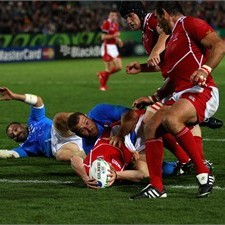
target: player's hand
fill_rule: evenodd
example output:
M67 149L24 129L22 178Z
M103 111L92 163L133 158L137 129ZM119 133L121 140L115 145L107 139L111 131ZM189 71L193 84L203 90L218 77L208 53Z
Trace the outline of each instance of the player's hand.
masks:
M191 74L190 81L196 85L203 86L201 87L207 86L206 84L207 76L206 72L204 70L200 69L196 70L192 75Z
M113 37L114 35L114 38L118 38L120 36L120 32L115 32L117 33L114 33Z
M123 42L120 38L117 38L116 40L119 47L123 47L124 43Z
M108 175L108 186L111 186L115 181L117 177L117 175L115 169L111 166L110 165L110 170L107 170L111 173L109 174Z
M125 70L127 74L137 74L141 72L141 67L140 63L136 62L131 62L133 63L129 63L126 67Z
M158 66L160 62L160 55L157 53L152 51L148 58L147 63L148 66Z
M143 109L147 106L154 104L154 102L151 102L151 101L148 96L143 96L145 97L141 97L135 100L132 105L133 108L142 109Z
M14 99L14 93L7 88L5 87L0 87L0 93L2 96L1 98L0 96L0 100L10 100Z
M90 178L88 177L86 178L82 178L87 187L95 189L99 189L98 184L98 183L94 178Z
M140 158L140 156L138 152L136 151L134 151L132 157L132 161L135 162Z
M108 139L110 139L109 144L119 148L121 148L121 147L124 142L124 137L119 135L115 135L113 136L112 136Z

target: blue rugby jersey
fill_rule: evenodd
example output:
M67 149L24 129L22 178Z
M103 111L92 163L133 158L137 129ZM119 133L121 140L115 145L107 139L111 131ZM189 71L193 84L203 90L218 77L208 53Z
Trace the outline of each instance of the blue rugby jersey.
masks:
M35 156L40 156L53 157L51 150L51 134L52 120L46 117L45 114L45 107L44 105L41 107L35 107L31 106L31 110L30 115L28 121L28 127L29 133L26 141L19 146L19 147L12 149L13 150L17 152L20 156L20 157Z
M83 146L83 148L86 154L88 154L94 145L96 141L108 127L112 125L112 123L119 121L121 118L122 114L123 114L131 109L123 106L107 104L98 104L88 112L87 116L93 120L96 124L98 129L98 136L95 138L82 138Z

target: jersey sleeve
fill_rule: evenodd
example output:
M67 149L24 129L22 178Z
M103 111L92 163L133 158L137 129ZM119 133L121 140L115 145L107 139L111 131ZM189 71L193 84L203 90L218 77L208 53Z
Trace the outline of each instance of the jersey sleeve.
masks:
M90 111L88 115L89 117L94 119L102 123L109 123L107 124L111 125L111 123L115 122L121 119L121 116L126 112L132 109L123 106L107 104L98 104Z
M157 26L157 22L158 23L156 18L155 18L153 14L149 17L151 18L148 20L148 25L147 23L148 28L152 29L152 30L156 31Z
M108 21L104 21L102 25L101 24L101 29L103 33L109 33L109 22Z
M193 39L193 40L200 41L206 36L210 33L214 32L213 28L206 22L203 20L198 18L188 17L186 21L185 22L185 28L189 34Z
M28 157L28 155L25 150L21 147L19 147L12 149L12 150L18 153L20 157Z
M44 105L41 107L35 107L31 106L30 116L29 117L28 121L28 125L34 122L40 121L41 119L45 118L45 107Z

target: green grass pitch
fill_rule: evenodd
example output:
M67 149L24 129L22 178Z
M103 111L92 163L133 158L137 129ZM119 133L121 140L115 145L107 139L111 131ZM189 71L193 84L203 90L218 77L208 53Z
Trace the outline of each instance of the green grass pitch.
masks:
M221 224L225 222L225 216L223 212L225 207L225 175L224 171L225 151L224 145L225 137L225 127L221 128L214 130L207 128L202 128L204 142L205 156L214 163L214 173L216 177L216 184L211 196L204 199L196 199L197 183L194 176L173 177L164 179L168 195L167 199L144 200L138 201L130 201L129 197L142 189L147 182L119 184L109 188L97 190L86 189L80 179L74 175L69 163L58 162L52 159L42 158L33 158L0 160L0 224L7 224ZM124 69L118 73L111 76L108 83L109 91L105 92L98 91L98 83L96 72L103 69L103 62L99 59L84 59L82 60L1 64L0 69L0 86L6 86L18 93L32 93L42 96L47 108L47 114L51 119L58 112L79 111L86 112L98 103L109 103L130 106L137 97L148 95L161 85L162 81L160 74L142 74L130 76L125 74ZM5 134L5 127L11 121L19 121L25 123L29 112L29 106L20 102L13 101L7 102L0 102L0 149L9 149L16 146L14 142L8 139ZM225 80L224 76L225 66L224 60L213 73L220 91L220 107L215 116L225 122ZM123 68L129 62L136 60L144 63L147 58L123 58ZM171 154L165 151L165 160L175 160Z

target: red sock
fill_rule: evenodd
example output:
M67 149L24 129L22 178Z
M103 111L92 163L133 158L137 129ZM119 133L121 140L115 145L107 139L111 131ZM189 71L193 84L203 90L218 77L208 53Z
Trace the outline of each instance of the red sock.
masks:
M177 142L173 135L171 133L167 133L162 136L163 139L163 143L166 148L174 154L181 164L182 163L188 163L190 159L190 157L188 155L181 147Z
M154 187L161 191L164 189L162 178L162 165L164 152L162 139L158 138L160 139L150 139L146 140L145 144L146 158L149 172L150 180L150 184Z
M111 74L107 71L99 71L98 73L99 81L101 86L106 86L107 81L110 75Z
M198 174L203 173L209 173L209 172L208 168L204 165L200 152L193 136L190 130L186 127L185 127L175 136L178 142L187 153L190 157L194 164L196 169L196 173Z
M202 159L203 161L204 159L204 153L203 146L202 137L198 136L194 136L194 138L200 152Z

